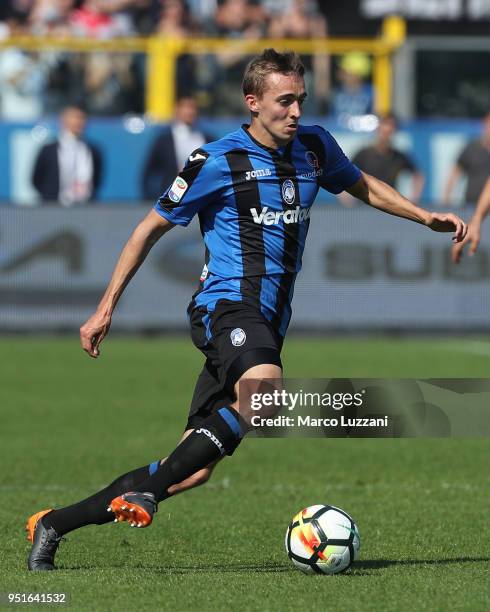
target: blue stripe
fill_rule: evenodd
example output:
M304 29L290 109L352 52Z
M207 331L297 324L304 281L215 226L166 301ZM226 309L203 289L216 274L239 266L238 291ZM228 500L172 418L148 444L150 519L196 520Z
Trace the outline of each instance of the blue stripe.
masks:
M218 410L218 412L220 415L228 425L235 435L240 438L243 436L242 430L240 425L238 421L231 411L225 407Z
M157 470L160 464L160 460L156 460L149 465L149 472L150 476L154 474Z

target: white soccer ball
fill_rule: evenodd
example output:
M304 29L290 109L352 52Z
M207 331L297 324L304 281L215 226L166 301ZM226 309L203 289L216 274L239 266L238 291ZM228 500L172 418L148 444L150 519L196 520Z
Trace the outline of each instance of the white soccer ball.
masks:
M351 566L353 561L358 559L360 547L360 536L357 526L351 517L345 512L337 507L326 505L314 505L306 508L294 516L286 532L285 544L287 553L295 566L305 573L310 574L316 573L331 574L336 574L344 571Z

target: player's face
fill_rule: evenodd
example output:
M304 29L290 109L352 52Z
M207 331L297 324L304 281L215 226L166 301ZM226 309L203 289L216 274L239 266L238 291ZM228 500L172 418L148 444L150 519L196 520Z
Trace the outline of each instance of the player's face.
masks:
M286 75L278 73L267 74L266 88L261 98L251 95L246 97L247 104L254 117L254 122L259 130L263 131L265 135L268 135L275 144L281 146L293 139L296 134L302 112L301 108L306 96L304 79L296 75Z

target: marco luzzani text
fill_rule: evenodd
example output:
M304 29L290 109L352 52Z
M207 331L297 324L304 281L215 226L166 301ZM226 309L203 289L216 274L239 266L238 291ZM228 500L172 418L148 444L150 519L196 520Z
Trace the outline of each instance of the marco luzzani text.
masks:
M322 409L329 408L337 412L345 409L362 408L365 397L365 389L355 393L325 393L300 391L291 393L283 389L267 393L253 393L250 397L252 410L268 412L272 409L294 411L295 415L281 414L266 417L255 413L251 418L251 426L256 427L375 427L388 427L389 423L388 415L373 418L332 413L330 417L318 417L303 413L303 409L318 408Z

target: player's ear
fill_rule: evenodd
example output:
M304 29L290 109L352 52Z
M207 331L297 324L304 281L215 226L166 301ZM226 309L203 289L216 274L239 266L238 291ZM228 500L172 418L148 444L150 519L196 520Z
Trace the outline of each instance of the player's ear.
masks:
M259 101L258 97L254 94L247 94L245 97L245 102L250 112L258 112L260 109Z

